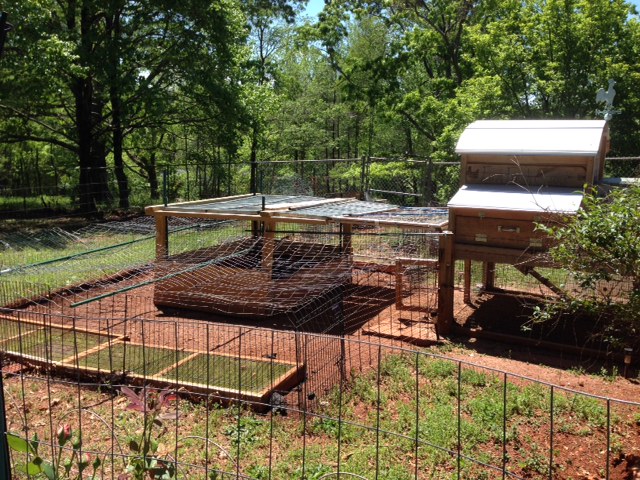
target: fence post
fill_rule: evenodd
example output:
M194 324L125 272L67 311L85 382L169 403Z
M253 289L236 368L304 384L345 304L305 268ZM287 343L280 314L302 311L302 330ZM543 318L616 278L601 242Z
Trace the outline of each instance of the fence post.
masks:
M425 206L430 206L433 200L433 162L431 157L428 157L425 166L425 177L424 181L425 189L424 196L425 202Z
M4 392L2 368L3 366L3 361L0 357L0 478L7 479L11 479L10 462L9 452L7 438L7 431L6 414L4 398Z
M168 202L168 172L166 168L163 171L163 202L165 207L167 206Z
M453 323L454 269L453 240L453 233L446 231L440 238L439 255L438 298L438 308L437 325L439 334L449 334Z
M361 170L360 187L360 199L362 200L366 200L365 189L366 167L367 157L363 155L362 158Z

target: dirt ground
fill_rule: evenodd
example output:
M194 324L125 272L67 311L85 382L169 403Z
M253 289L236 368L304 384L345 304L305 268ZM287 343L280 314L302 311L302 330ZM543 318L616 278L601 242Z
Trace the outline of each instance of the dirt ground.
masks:
M466 329L467 335L458 332L437 340L434 325L435 297L433 291L416 291L404 297L402 309L397 307L392 275L377 274L360 280L345 291L342 304L342 322L330 326L323 320L306 326L305 330L318 333L344 328L348 339L411 348L419 347L443 356L508 374L513 378L522 377L593 395L640 403L640 381L637 356L627 370L619 357L613 355L598 357L590 350L580 348L586 332L576 331L568 334L569 343L554 342L559 338L567 340L567 334L544 336L544 332L524 333L521 327L535 302L535 298L498 294L475 295L470 304L464 303L461 290L455 292L454 314L457 325ZM294 340L287 319L258 319L226 318L204 313L157 309L152 303L153 285L136 290L136 295L118 295L75 311L69 306L80 298L76 293L56 298L54 302L31 305L20 312L25 316L45 313L52 323L71 324L84 317L84 328L126 335L134 342L168 346L180 344L184 347L231 353L241 347L242 354L263 357L274 353L274 335L278 338L278 358L293 360L301 354L297 347L293 355L287 348ZM576 435L557 439L564 452L559 456L581 458L561 477L589 480L602 478L598 471L602 464L590 440ZM612 459L610 478L617 480L640 480L640 424L629 441L638 445ZM340 352L329 352L328 344L319 341L303 348L315 348L324 355L310 373L315 375L316 391L328 390L339 373L330 360ZM375 349L347 349L353 357L346 360L350 365L361 364L375 365ZM544 444L548 431L532 432L531 437ZM275 329L276 333L269 336L264 327ZM97 295L99 291L86 291L83 296ZM292 394L307 396L308 390ZM106 324L103 317L110 317L112 321ZM144 318L146 322L135 322Z
M473 295L471 304L464 303L462 290L456 290L454 297L454 314L456 325L463 328L437 340L435 330L437 299L432 288L418 289L404 296L404 309L396 306L395 280L393 275L378 273L358 278L346 289L342 299L341 322L327 320L328 315L318 315L317 320L300 326L301 331L316 333L337 333L343 329L348 338L411 348L420 347L433 348L437 353L483 366L596 395L636 402L640 400L640 356L634 355L632 364L626 370L620 352L603 353L599 358L593 349L582 348L589 332L581 325L571 326L570 331L540 331L524 332L521 326L528 318L540 297L483 293ZM160 310L153 303L153 284L135 290L135 295L117 295L73 309L71 303L103 293L101 289L89 290L79 293L70 291L47 302L32 304L18 311L24 319L35 313L36 320L44 313L47 321L128 336L132 342L170 346L179 342L182 347L213 351L233 351L238 348L239 337L252 338L241 346L244 355L264 356L272 353L273 336L266 334L263 329L274 328L279 341L284 344L292 339L290 331L296 328L291 317L269 318L230 317L188 310L170 309ZM280 358L296 360L295 356L287 356L284 346ZM117 283L118 288L126 287L128 280ZM145 319L147 327L135 319ZM137 275L135 282L145 280ZM321 305L318 310L327 309L327 305Z

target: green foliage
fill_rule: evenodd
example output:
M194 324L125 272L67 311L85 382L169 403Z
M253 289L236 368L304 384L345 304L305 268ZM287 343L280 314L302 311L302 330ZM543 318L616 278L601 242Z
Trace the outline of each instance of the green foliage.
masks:
M143 428L141 434L128 437L128 445L130 452L125 473L119 477L124 479L131 478L137 480L143 480L148 477L168 480L176 478L177 472L176 464L172 461L164 459L159 451L161 438L168 431L163 422L177 419L177 411L170 412L167 408L172 401L176 400L176 395L168 391L155 392L148 390L145 386L138 394L127 387L121 387L121 392L129 399L128 409L139 412L143 415Z
M57 442L54 446L55 456L50 460L45 460L39 452L41 442L36 433L30 441L12 433L6 433L7 443L12 450L21 454L20 458L26 457L26 462L15 465L15 469L19 472L24 473L31 477L42 478L49 480L65 480L86 478L93 480L99 474L102 463L101 459L96 456L92 462L90 455L82 451L82 442L79 436L75 435L68 424L60 426L56 433ZM71 448L64 445L71 444Z
M539 321L545 321L556 317L563 312L586 314L593 317L605 318L604 340L613 345L625 343L626 337L635 338L640 330L640 215L640 187L613 190L607 197L602 197L591 191L585 195L584 208L563 224L549 227L538 226L554 239L555 245L551 250L552 259L572 274L580 282L581 289L577 292L572 292L560 303L551 304L536 312Z
M224 433L230 440L232 445L236 446L239 444L245 445L257 442L260 438L261 428L264 424L264 422L252 416L241 416L240 419L231 424L225 428Z

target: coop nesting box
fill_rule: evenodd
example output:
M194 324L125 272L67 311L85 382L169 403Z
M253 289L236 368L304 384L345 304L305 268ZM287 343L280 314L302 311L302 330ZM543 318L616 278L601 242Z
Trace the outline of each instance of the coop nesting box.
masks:
M461 155L461 188L449 203L450 212L449 225L454 234L455 254L457 258L500 263L522 262L528 254L536 254L549 248L549 240L535 227L537 223L552 223L561 221L568 215L575 214L581 206L583 185L597 184L603 176L605 155L608 144L608 129L605 121L586 121L540 120L536 121L477 121L465 129L458 142L456 152Z

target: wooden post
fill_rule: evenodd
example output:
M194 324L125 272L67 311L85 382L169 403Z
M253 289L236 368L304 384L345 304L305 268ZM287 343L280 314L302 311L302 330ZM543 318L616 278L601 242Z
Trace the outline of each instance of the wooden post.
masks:
M401 259L396 259L395 278L395 291L396 299L395 301L396 309L401 310L403 307L402 297L403 295L403 274L402 270L403 266Z
M437 326L439 334L448 334L451 330L454 319L453 314L454 276L453 234L454 233L448 231L443 233L440 238L439 257L439 277L438 300L438 309Z
M494 290L495 286L495 262L483 262L483 290L489 291Z
M348 255L352 255L353 251L352 244L352 224L344 224L340 223L340 229L342 234L341 237L341 249L342 253Z
M464 288L463 301L468 304L471 303L471 273L472 275L471 266L471 259L464 259Z
M271 214L267 212L261 212L261 216L264 217L264 240L262 254L261 269L271 278L273 266L275 243L274 239L275 235L276 223L269 220Z
M156 260L164 260L168 257L169 253L168 234L168 216L161 214L155 214L156 228Z

